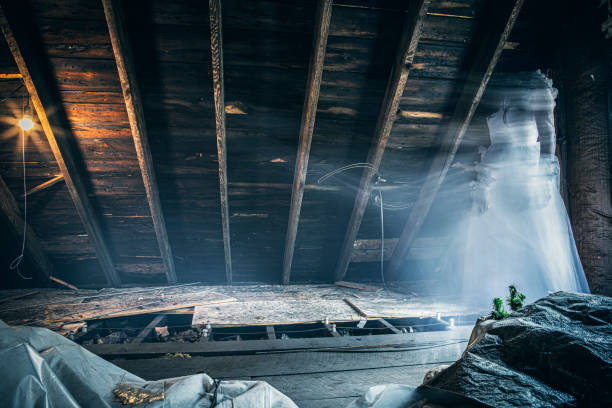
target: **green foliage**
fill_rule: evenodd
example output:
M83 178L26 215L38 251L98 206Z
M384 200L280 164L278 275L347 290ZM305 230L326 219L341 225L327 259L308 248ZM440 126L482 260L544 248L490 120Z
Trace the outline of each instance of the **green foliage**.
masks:
M521 309L523 305L523 301L525 300L525 295L518 291L514 285L510 285L509 287L509 291L510 295L507 300L508 303L510 307L513 311L517 311Z
M494 309L491 315L494 319L499 320L500 320L507 317L508 313L504 310L503 305L503 300L500 298L494 298L493 301L493 307Z
M520 310L523 306L523 302L526 297L523 293L519 292L514 285L509 285L509 296L507 299L507 303L512 311L516 311ZM493 310L491 314L491 317L497 320L500 320L508 317L508 314L503 307L503 300L498 297L493 299Z

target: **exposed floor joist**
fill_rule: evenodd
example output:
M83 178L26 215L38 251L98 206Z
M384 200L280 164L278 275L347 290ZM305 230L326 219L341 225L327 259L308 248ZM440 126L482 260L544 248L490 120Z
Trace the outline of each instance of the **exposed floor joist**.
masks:
M414 206L403 229L390 261L389 273L394 276L404 260L422 225L429 211L467 130L485 90L488 82L496 66L505 44L521 10L524 0L507 0L497 5L495 11L496 15L489 22L489 32L482 36L482 41L478 49L452 116L447 130L441 142L441 148L434 158Z
M25 233L26 239L25 252L24 256L29 260L35 264L37 269L45 279L50 277L53 271L53 267L52 263L45 253L43 247L38 238L31 228L25 224L17 203L15 198L2 178L0 176L0 211L19 240L22 240Z
M32 31L33 22L25 20L32 17L22 2L3 0L0 3L2 11L0 18L0 23L5 38L14 58L29 94L43 130L65 181L73 201L94 249L108 284L116 287L122 283L116 270L95 210L87 194L86 184L79 172L77 154L74 147L74 138L61 102L54 79L50 74L49 63L40 46L38 33Z
M332 10L332 0L319 0L315 17L315 25L314 36L307 80L306 93L303 107L294 175L288 225L285 243L282 277L283 284L289 283L297 233L306 178L309 157L314 127L326 49Z
M167 319L167 315L160 314L154 317L138 334L130 343L142 343L145 338L147 338L150 333L158 326L164 325Z
M372 189L374 177L377 173L389 138L392 126L396 118L400 100L403 94L408 76L420 37L424 19L429 5L430 0L418 0L410 3L410 8L407 14L394 63L391 70L380 112L377 121L374 138L375 142L369 152L367 161L371 166L364 169L355 201L354 207L349 222L336 267L334 277L337 282L343 280L350 262L354 242L357 236L368 202Z
M229 223L229 210L227 180L226 124L225 117L224 86L223 51L222 38L222 23L221 0L209 0L209 13L211 36L211 45L213 88L214 98L218 164L219 172L220 200L226 274L226 280L228 284L232 284L232 266Z
M166 227L165 219L160 201L159 192L146 126L141 97L136 77L131 47L125 24L125 19L121 4L115 0L102 0L113 51L118 71L132 134L153 223L156 236L168 283L173 284L177 282L174 261Z

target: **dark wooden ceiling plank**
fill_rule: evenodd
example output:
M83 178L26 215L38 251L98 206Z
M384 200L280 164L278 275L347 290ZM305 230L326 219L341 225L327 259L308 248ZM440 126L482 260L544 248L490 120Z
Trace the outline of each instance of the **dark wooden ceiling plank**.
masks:
M506 0L497 7L495 17L490 24L490 32L482 36L482 40L475 57L447 129L441 142L441 146L432 163L414 206L406 222L399 240L392 255L388 271L392 275L399 269L418 233L430 209L474 115L487 84L496 66L505 44L516 21L524 0Z
M402 34L383 100L375 131L375 140L369 152L367 162L372 166L364 169L352 212L336 266L334 280L339 281L343 280L349 264L353 247L372 189L373 180L379 168L391 131L412 64L420 37L424 19L430 0L411 1L411 8L406 17Z
M158 244L165 269L166 278L169 284L175 284L177 279L172 251L169 240L156 177L146 126L141 97L136 77L131 47L125 25L125 18L119 2L115 0L102 0L113 51L122 88L131 131L149 207Z
M215 119L217 142L217 151L219 175L220 199L225 260L226 280L228 284L232 285L232 266L231 249L229 225L229 211L227 177L227 159L225 111L224 90L223 55L221 0L209 0L209 13L211 36L211 45L213 88L215 107Z
M22 3L8 0L1 0L0 4L1 8L0 24L5 38L21 74L43 129L80 217L95 250L108 284L115 287L121 284L100 225L98 216L88 196L85 182L78 170L79 161L73 146L73 135L63 110L60 98L55 88L53 79L45 68L48 63L39 45L36 33L31 32L32 22L22 21L30 15Z
M53 271L53 264L47 256L39 239L29 225L25 224L17 203L15 198L1 176L0 178L0 211L8 221L9 226L19 240L23 239L25 234L26 241L24 257L33 262L41 276L46 279L52 275Z
M333 0L319 0L316 10L314 36L307 80L306 91L303 108L296 159L288 225L285 244L282 275L282 282L285 284L289 283L294 250L299 222L302 201L305 184L311 145L322 77L325 54L330 24Z

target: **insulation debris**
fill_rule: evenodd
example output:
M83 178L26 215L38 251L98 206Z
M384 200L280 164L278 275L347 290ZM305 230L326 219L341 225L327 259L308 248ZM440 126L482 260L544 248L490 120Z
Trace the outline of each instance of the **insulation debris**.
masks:
M164 392L158 393L146 389L134 387L126 384L119 384L113 391L113 392L117 400L119 400L123 406L132 405L150 404L156 401L164 400L165 397Z

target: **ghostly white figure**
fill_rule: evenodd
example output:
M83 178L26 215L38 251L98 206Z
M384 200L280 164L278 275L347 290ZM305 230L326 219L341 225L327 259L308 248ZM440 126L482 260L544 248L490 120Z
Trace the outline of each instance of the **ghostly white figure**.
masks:
M555 105L556 92L550 80L539 72L529 74L531 86L510 86L497 91L496 103L498 110L487 119L491 142L490 148L481 150L482 157L477 167L477 179L471 184L473 204L465 225L466 236L460 240L459 256L454 257L463 273L463 292L465 299L484 307L494 296L506 297L509 284L514 284L532 301L558 290L589 292L588 285L577 253L566 210L559 192L558 180L559 164L554 154L555 138L553 110Z

